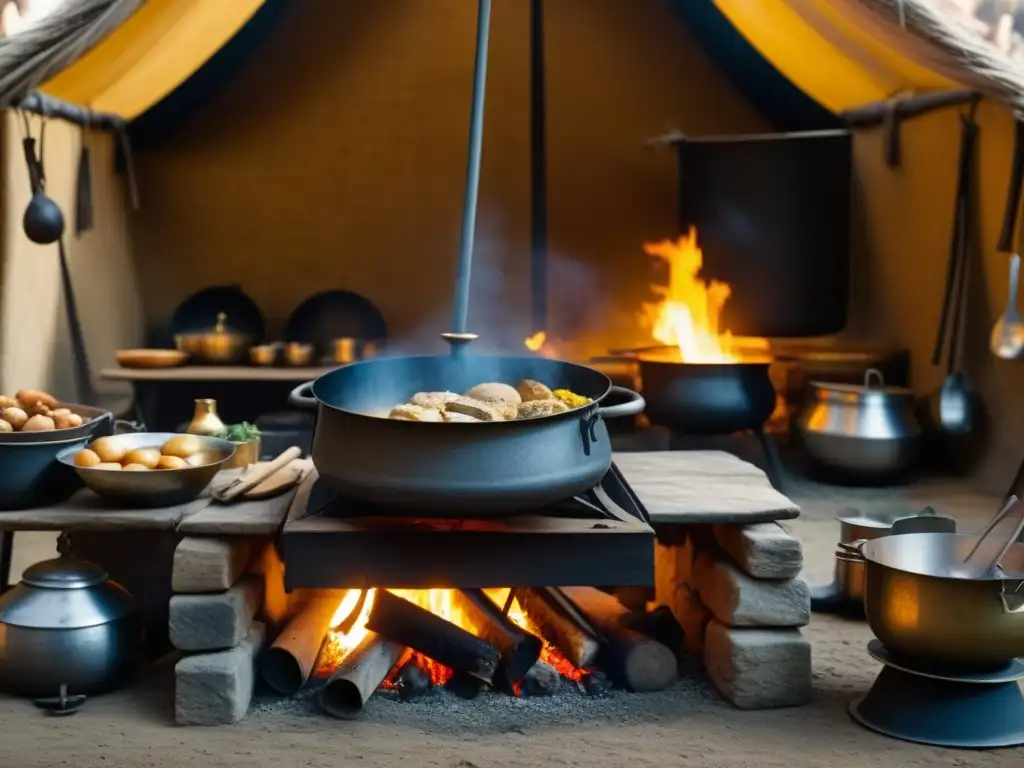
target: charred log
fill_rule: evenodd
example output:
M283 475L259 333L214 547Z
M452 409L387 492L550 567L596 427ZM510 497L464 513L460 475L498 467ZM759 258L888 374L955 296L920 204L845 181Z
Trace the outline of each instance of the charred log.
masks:
M528 696L544 696L553 694L557 689L560 682L560 676L557 670L545 662L538 661L530 669L523 678L522 693Z
M486 681L463 672L454 672L444 685L445 689L462 699L471 699L475 698L488 689L489 685Z
M572 602L582 616L599 632L601 649L598 665L616 685L635 692L650 692L665 689L677 679L678 669L676 656L668 647L624 625L624 619L630 612L616 598L597 589L586 587L573 587L563 589L564 595Z
M378 589L367 622L367 628L403 646L407 646L438 663L476 678L488 684L492 681L500 660L500 652L495 646L431 612L384 589Z
M456 605L469 622L475 635L499 649L501 682L511 688L517 686L533 665L538 661L543 645L541 639L515 625L501 609L480 589L462 589L455 592Z
M609 677L599 670L594 670L583 675L580 681L585 693L590 696L602 696L610 692L613 687L612 682Z
M567 660L579 669L589 668L597 662L600 650L597 634L594 629L561 592L552 588L519 588L514 590L517 601L528 618L546 640L556 647Z
M337 718L351 720L358 717L366 703L384 680L406 650L403 646L370 632L357 647L344 658L320 693L320 704L324 711Z
M622 616L620 623L624 626L649 637L663 644L671 650L678 656L682 653L685 632L668 606L661 605L650 611L630 611Z
M263 678L272 689L283 694L293 694L299 691L308 679L329 629L331 620L344 595L344 591L331 590L312 598L289 623L261 659L261 671Z
M412 701L428 693L432 687L432 683L429 674L417 663L417 659L413 656L400 669L395 678L394 685L400 699L404 701Z

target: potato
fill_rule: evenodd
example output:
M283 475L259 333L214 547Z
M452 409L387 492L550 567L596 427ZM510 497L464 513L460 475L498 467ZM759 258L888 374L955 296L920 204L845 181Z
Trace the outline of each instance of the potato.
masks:
M29 416L24 410L18 407L8 407L3 410L2 419L11 425L15 431L20 430L28 420Z
M545 400L551 399L553 396L552 390L542 383L534 380L522 380L516 387L517 392L520 394L522 402Z
M116 463L120 464L124 458L126 453L126 448L119 444L118 440L108 436L99 438L88 447L99 455L103 463Z
M202 466L211 462L211 458L207 452L199 452L188 457L185 461L188 466L193 467L197 467Z
M116 462L103 462L92 467L96 469L109 470L116 470L118 471L123 470L121 464Z
M122 466L122 471L150 471L151 468L142 464L136 463L129 463Z
M46 407L49 410L55 409L59 407L59 401L51 395L41 390L29 389L17 390L15 394L16 399L24 406L35 406L39 404Z
M20 431L46 431L55 429L55 422L51 417L44 415L39 414L29 417L22 427Z
M57 429L67 429L80 426L83 422L81 416L70 412L62 413L55 411L50 414Z
M23 408L30 416L37 415L49 416L53 413L50 408L41 402L36 402L34 403L23 403Z
M157 465L157 469L166 470L181 469L189 466L188 462L181 457L169 455L162 455L159 460Z
M8 422L0 419L0 433L10 433L14 431L14 427Z
M11 407L20 407L17 400L12 397L4 395L0 395L0 409L3 409Z
M138 464L148 469L155 469L159 462L161 456L160 449L152 447L134 449L127 452L122 459L122 463L126 469L128 465Z
M503 383L492 382L479 384L466 391L465 396L477 400L488 402L501 402L518 404L522 401L522 397L514 387Z
M101 464L103 462L98 455L93 451L89 449L84 449L75 454L73 461L75 466L84 467L94 467Z
M202 449L202 441L194 435L188 434L177 435L167 440L160 448L160 453L164 456L186 459L190 456L198 452Z

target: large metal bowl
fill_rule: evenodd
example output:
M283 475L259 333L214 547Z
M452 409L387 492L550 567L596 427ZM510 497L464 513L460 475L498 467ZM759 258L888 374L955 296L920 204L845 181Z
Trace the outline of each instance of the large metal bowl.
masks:
M866 562L865 612L870 629L889 650L903 657L964 668L995 668L1024 653L1024 544L1014 543L1001 561L1004 572L993 576L966 573L963 561L979 539L974 535L943 533L911 533L881 537L837 553L837 558ZM1002 542L986 540L976 557L979 564L991 562Z
M111 434L116 431L134 431L134 427L129 422L115 419L112 413L105 409L70 403L61 403L59 407L64 408L89 420L77 427L40 431L16 432L0 432L0 444L29 443L49 443L80 438L94 438Z
M181 469L138 472L79 467L74 465L74 456L81 449L81 445L62 451L56 456L59 462L74 469L87 487L99 496L117 506L130 507L168 507L186 503L198 497L206 488L234 452L234 445L229 441L214 437L196 436L201 442L202 464ZM111 438L129 450L152 447L158 448L177 433L142 433L116 435Z

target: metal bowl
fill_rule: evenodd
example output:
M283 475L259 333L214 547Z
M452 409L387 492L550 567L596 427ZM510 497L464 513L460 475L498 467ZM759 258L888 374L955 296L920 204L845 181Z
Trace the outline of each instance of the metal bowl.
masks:
M287 365L299 367L309 365L312 359L314 349L314 345L300 342L288 342L284 347L284 358Z
M1024 576L1024 544L1014 543L1000 561L1004 572L989 577L966 572L963 562L980 537L954 533L909 533L879 538L837 551L836 558L866 563L865 613L872 632L889 650L905 657L967 668L983 668L1003 665L1013 658L1024 655L1024 597L1021 593ZM986 541L977 556L980 564L991 562L1001 541Z
M197 456L201 456L204 463L182 469L142 471L121 471L74 466L74 457L82 446L63 450L56 456L59 462L74 469L85 485L97 495L118 506L155 508L174 506L192 501L202 493L234 452L234 445L229 441L214 437L194 436L202 442L202 449ZM143 433L116 435L111 438L127 449L159 447L178 433Z
M66 408L88 420L79 426L61 429L21 432L8 432L0 433L0 444L17 443L52 443L79 438L94 438L111 434L118 428L128 431L132 428L127 421L115 420L110 411L100 408L68 403L60 403L59 408Z
M253 364L259 366L272 366L276 364L278 355L278 345L270 344L251 347L249 351L250 359Z

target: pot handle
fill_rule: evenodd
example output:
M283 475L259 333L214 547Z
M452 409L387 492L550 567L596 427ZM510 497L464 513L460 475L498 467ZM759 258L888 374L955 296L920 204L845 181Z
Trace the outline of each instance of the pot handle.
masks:
M865 539L860 539L850 543L838 542L835 558L840 561L854 563L865 563L866 559L863 554L862 548L869 541Z
M1001 584L1001 598L1003 605L1004 612L1010 614L1015 614L1024 613L1024 592L1021 591L1024 586L1024 581L1017 579L1012 580L1004 580Z
M318 403L316 397L312 395L312 387L314 382L310 381L299 385L293 389L289 395L288 400L290 404L296 407L309 410L316 410Z
M638 393L623 387L614 385L609 388L609 393L615 392L617 394L628 398L627 402L605 407L598 407L597 414L603 419L633 416L643 413L646 406L645 399Z

